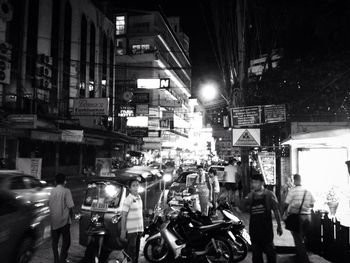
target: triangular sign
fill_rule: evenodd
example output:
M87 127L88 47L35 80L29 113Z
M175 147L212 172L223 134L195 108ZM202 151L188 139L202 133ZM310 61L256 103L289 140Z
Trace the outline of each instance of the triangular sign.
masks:
M238 139L234 145L235 146L258 146L260 145L257 141L252 135L249 130L246 129Z

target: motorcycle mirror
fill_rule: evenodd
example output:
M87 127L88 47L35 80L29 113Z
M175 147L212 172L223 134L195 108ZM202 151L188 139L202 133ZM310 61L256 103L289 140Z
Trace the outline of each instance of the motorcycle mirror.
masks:
M239 218L238 218L230 212L226 210L222 210L223 215L232 221L237 223L238 222L240 221Z

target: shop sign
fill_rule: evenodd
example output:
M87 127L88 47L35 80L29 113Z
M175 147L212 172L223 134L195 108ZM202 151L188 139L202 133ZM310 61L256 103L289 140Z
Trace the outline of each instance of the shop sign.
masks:
M137 88L140 89L154 89L165 88L169 88L170 86L170 79L168 78L157 78L153 79L137 79Z
M163 99L159 101L159 105L160 107L177 108L181 108L182 106L182 105L181 101L175 100L163 100Z
M162 145L161 143L145 143L142 145L142 149L146 150L157 149L161 149Z
M33 114L25 114L21 115L17 114L12 114L14 115L8 115L7 119L12 123L13 127L20 128L24 128L33 129L37 128L37 115Z
M37 178L37 179L41 179L42 162L42 158L17 158L16 161L16 169L26 174L31 175Z
M41 131L38 131L34 130L36 131L31 131L31 139L35 140L48 141L52 141L56 142L60 141L61 137L61 134L57 133L53 133Z
M162 119L165 119L174 120L174 111L163 111L162 114Z
M88 137L85 138L85 143L89 145L99 146L103 146L104 145L104 141L105 140L101 139L94 138Z
M133 137L139 137L137 138L143 137L147 137L148 133L148 128L128 128L127 131L127 135Z
M148 137L159 137L159 131L149 131L148 133Z
M62 130L62 138L61 136L62 141L67 142L83 142L83 136L84 138L83 131L84 130Z
M0 135L12 137L12 136L15 137L22 137L26 135L25 130L21 129L12 129L5 127L0 127Z
M137 104L136 107L136 115L148 115L149 113L149 105L147 104Z
M237 146L244 147L244 146L249 147L253 147L260 146L260 129L233 129L232 132L232 144L233 146Z
M73 115L82 116L103 116L108 115L109 111L108 113L109 99L107 98L79 98L73 100L73 109L72 113Z
M158 137L144 137L143 140L145 142L156 142L158 143L162 141L162 138Z
M266 123L285 122L286 120L286 111L285 104L282 104L278 105L265 105L263 106L264 112L264 122Z
M119 108L118 117L134 117L135 115L135 106L131 105L120 105Z
M149 118L148 121L148 127L152 129L159 129L160 127L160 122L159 118Z
M260 167L265 180L265 184L270 185L275 185L276 183L276 159L275 152L260 152L259 154L258 152L258 157L259 165Z
M134 93L133 98L133 102L136 104L148 104L149 102L149 93Z
M252 126L261 124L261 107L259 106L254 106L250 107L247 107L231 108L231 122L233 126L233 127Z

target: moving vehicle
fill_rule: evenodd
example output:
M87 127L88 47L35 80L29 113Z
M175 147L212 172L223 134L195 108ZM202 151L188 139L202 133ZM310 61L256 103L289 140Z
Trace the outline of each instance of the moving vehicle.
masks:
M0 190L0 263L25 263L29 262L36 248L43 239L44 232L43 217L38 216L35 206L22 198L18 198L12 192Z
M210 219L206 217L209 221L204 224L201 221L201 216L197 213L193 213L187 201L179 211L174 210L168 215L168 219L162 224L160 231L147 239L144 249L144 257L150 262L167 262L178 259L187 260L190 262L194 262L203 258L207 262L232 262L233 258L233 250L231 245L228 241L227 236L232 238L231 235L225 235L229 232L232 223L224 220L216 223L210 224Z

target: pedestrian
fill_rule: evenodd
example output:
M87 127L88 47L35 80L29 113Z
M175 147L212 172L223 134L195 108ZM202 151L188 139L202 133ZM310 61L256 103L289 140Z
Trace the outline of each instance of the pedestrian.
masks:
M282 187L281 192L281 201L282 205L284 203L287 196L290 190L294 187L293 176L294 175L288 175L286 182Z
M197 179L194 181L198 183L197 188L201 210L201 213L206 216L208 216L209 203L212 201L212 190L211 185L209 181L209 177L207 173L205 171L202 165L198 165L200 166L197 166L198 174Z
M268 263L276 263L276 253L273 241L274 235L272 217L272 210L277 221L277 231L278 235L282 235L281 218L280 216L277 198L273 192L264 188L264 179L262 174L253 174L251 180L252 191L249 193L247 198L242 201L243 205L242 209L247 208L250 210L250 217L249 228L252 244L252 259L253 263L263 263L263 253L265 253L267 257Z
M236 181L238 196L238 197L240 201L243 197L243 179L242 164L239 160L237 163L237 166Z
M65 263L68 255L68 251L71 243L70 230L71 221L73 217L73 211L74 203L72 197L71 191L65 187L66 181L66 177L63 173L56 174L56 187L52 189L49 199L49 203L51 224L51 228L52 246L54 258L54 263ZM58 249L58 244L61 234L62 236L62 243L60 255L59 256Z
M224 173L225 173L224 178L224 185L228 194L229 203L234 206L237 205L235 201L236 181L237 166L234 165L234 160L230 158L229 163L225 168Z
M301 185L301 177L298 173L293 175L294 183L295 187L289 190L282 210L284 214L286 210L288 215L294 214L298 214L299 227L299 231L291 231L294 241L296 248L296 256L297 262L304 263L310 263L307 253L305 245L305 236L309 229L311 222L311 211L315 203L315 199L310 191L305 188Z
M138 261L140 246L140 241L142 234L144 230L143 213L143 206L141 196L137 193L140 185L139 180L135 178L135 179L130 180L128 185L129 189L129 194L126 198L123 204L122 208L121 229L121 233L120 238L123 242L127 243L125 251L131 258L133 263L137 263Z
M209 169L209 173L208 171L209 177L209 181L211 185L212 191L212 198L213 210L215 211L215 215L216 213L218 197L220 193L220 187L217 175L217 171L214 169Z

